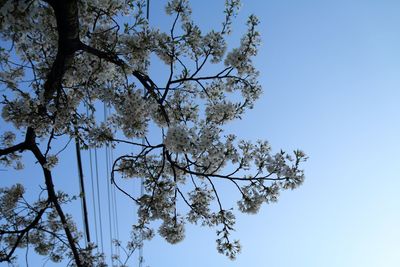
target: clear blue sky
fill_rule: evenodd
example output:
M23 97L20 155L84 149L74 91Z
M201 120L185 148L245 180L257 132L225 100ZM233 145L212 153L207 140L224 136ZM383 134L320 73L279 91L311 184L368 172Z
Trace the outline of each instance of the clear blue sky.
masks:
M311 157L306 165L306 181L302 187L294 191L284 193L277 204L266 206L255 216L239 215L236 236L242 240L243 250L236 261L232 262L219 255L215 250L213 231L196 227L189 227L186 240L173 247L159 240L146 245L145 252L147 263L152 266L196 266L311 267L396 267L400 266L400 197L399 193L400 183L400 123L400 2L387 0L300 0L278 0L258 1L242 0L243 6L235 24L234 38L242 32L246 16L254 12L261 20L260 28L263 44L255 61L261 73L260 79L264 89L263 97L243 119L232 124L230 128L240 136L251 139L264 138L269 140L275 149L302 149ZM222 6L219 1L195 1L193 8L194 18L207 27L217 23ZM152 1L151 19L155 20L153 13L161 9L161 1Z
M239 136L248 139L268 139L275 150L292 150L300 147L311 157L305 166L306 178L304 185L295 191L283 193L278 203L266 206L256 215L238 215L235 237L241 240L244 249L236 261L231 261L216 252L215 245L215 230L187 224L186 239L177 245L170 245L158 237L145 245L144 253L146 264L152 267L168 266L183 267L225 266L280 267L400 267L400 163L400 104L400 2L387 0L271 0L259 1L242 0L242 9L234 24L233 43L237 43L245 29L244 24L248 15L254 12L261 20L260 28L263 44L255 61L261 73L260 80L265 92L253 110L247 113L242 120L230 124L228 128ZM223 0L192 1L193 15L196 21L206 29L218 26L222 18ZM66 179L78 181L70 166L76 167L72 156L69 161L60 164L57 169L63 173L55 182L59 186L69 185L76 189L76 183L65 183ZM165 22L162 16L164 1L151 0L150 22L155 26L165 27ZM123 197L118 200L121 228L119 233L126 232L123 228L134 215L133 209ZM5 173L4 185L11 183L15 178ZM227 189L227 198L234 199L231 190ZM71 177L65 175L67 168L71 169ZM20 176L22 182L29 178Z

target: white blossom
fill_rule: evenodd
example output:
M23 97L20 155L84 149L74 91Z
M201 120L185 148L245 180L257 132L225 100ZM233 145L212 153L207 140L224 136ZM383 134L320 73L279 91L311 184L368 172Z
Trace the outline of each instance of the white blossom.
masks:
M104 145L105 143L109 142L113 139L114 135L114 134L110 126L103 122L98 126L91 126L91 128L90 128L87 136L89 145L93 147L100 147Z
M55 155L50 155L46 157L46 163L42 166L45 168L49 170L50 170L56 166L58 162L58 157Z
M227 102L221 102L223 103L212 104L207 106L206 111L207 120L213 122L220 124L233 119L236 115L238 107L235 104Z
M26 1L3 1L0 11L0 38L4 47L0 48L0 90L5 92L0 101L2 120L10 124L0 134L0 162L4 167L19 169L23 167L22 156L27 152L34 152L35 159L46 172L46 185L57 173L55 167L69 144L63 144L64 140L79 140L82 149L110 146L124 154L116 156L111 172L113 184L117 185L120 178L143 179L144 193L139 197L127 196L137 204L138 220L133 229L127 247L129 254L143 245L143 240L151 239L155 234L151 222L158 220L162 221L157 233L173 245L185 238L185 222L217 228L217 250L233 260L241 250L240 242L231 237L236 222L233 210L225 206L223 182L233 186L241 196L237 202L239 211L252 214L257 213L263 204L277 201L281 190L295 189L304 182L304 174L299 165L307 159L305 153L297 149L292 155L284 152L273 153L268 142L237 140L236 136L228 133L227 123L242 116L261 95L261 86L257 79L259 74L253 62L260 44L257 18L252 14L247 21L247 29L237 47L228 47L227 36L232 30L232 23L240 5L240 0L226 0L222 26L206 31L191 18L191 9L188 0L171 0L166 3L165 11L173 20L171 28L165 32L152 26L145 17L145 0L81 0L74 7L71 1ZM90 243L86 248L80 248L82 235L70 214L61 215L60 209L78 197L71 197L61 191L52 192L53 188L44 188L49 194L41 194L36 202L28 203L23 197L24 187L18 184L8 188L0 188L0 229L0 261L7 261L7 254L12 247L32 247L35 252L55 262L71 260L71 265L105 266L105 255L95 252L95 245ZM60 15L60 7L65 5L68 16ZM119 254L111 255L115 261L123 261ZM152 62L157 64L157 76L153 73ZM120 240L113 244L121 248ZM69 27L61 29L60 22ZM64 236L72 236L72 241Z
M196 223L200 220L202 221L202 225L207 225L211 224L210 217L211 219L211 212L210 207L209 207L211 202L214 198L211 190L209 190L197 187L193 191L189 193L189 198L191 202L190 212L189 212L187 217L189 222Z
M147 130L147 126L149 118L149 114L153 111L153 103L149 101L145 101L139 90L134 92L129 92L122 98L118 101L115 107L117 113L116 120L120 126L126 137L140 137L146 134Z
M187 0L172 0L168 2L165 9L167 14L171 15L175 13L180 13L181 16L183 21L187 21L188 20L191 13L191 9Z
M226 45L225 40L222 35L221 33L213 31L210 32L204 36L202 46L210 51L209 53L212 55L211 62L213 63L217 63L221 61L225 53L226 49Z
M13 145L14 142L16 137L14 133L10 131L5 131L0 138L1 144L5 147Z
M164 142L165 146L171 151L173 152L180 153L184 152L189 149L190 144L190 140L187 128L185 126L181 125L176 125L169 127Z
M179 218L171 218L169 219L164 221L160 227L159 230L159 234L166 239L169 243L174 244L175 244L183 240L185 236L185 230L183 220Z

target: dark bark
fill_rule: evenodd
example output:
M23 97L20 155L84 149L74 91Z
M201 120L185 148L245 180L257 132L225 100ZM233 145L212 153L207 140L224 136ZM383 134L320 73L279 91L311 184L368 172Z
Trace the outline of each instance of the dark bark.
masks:
M29 127L25 136L25 141L18 144L4 149L0 149L0 156L6 155L9 154L16 152L22 152L27 149L28 149L28 143L34 133L33 129Z
M63 76L67 68L71 64L75 52L80 48L79 29L78 4L76 0L49 0L47 1L52 8L56 17L58 36L58 48L56 58L48 74L44 85L45 93L45 104L51 100L55 92L61 89Z
M51 172L45 166L46 162L46 157L42 153L36 143L35 139L35 135L33 134L28 144L29 149L34 155L37 160L41 164L45 180L46 187L48 195L48 201L51 202L56 210L64 229L64 231L67 237L68 242L73 254L75 262L78 267L83 266L79 253L76 240L72 235L72 233L68 225L67 219L58 201L57 195L55 190Z
M58 38L58 44L56 57L46 78L44 85L44 99L45 101L39 109L45 112L48 103L54 99L54 95L62 89L62 82L63 76L66 70L70 65L73 59L75 52L80 49L81 45L79 37L79 26L78 5L77 0L45 0L53 9L57 24ZM58 214L68 240L75 262L77 266L83 266L77 245L77 240L73 236L66 217L59 203L52 178L51 171L45 168L46 158L40 150L36 142L36 137L33 128L28 127L25 139L25 141L14 146L0 150L0 155L5 155L16 152L22 152L25 150L30 150L41 165L45 180L46 187L48 194L48 201L53 204ZM38 223L41 217L42 213L18 236L19 240L33 227ZM9 252L8 258L11 259L13 253L15 248Z
M44 213L47 208L47 206L39 211L34 220L25 228L21 230L11 231L6 231L0 230L0 234L18 234L18 236L14 244L9 252L6 257L2 258L0 258L0 262L10 262L15 251L18 246L26 234L38 224Z

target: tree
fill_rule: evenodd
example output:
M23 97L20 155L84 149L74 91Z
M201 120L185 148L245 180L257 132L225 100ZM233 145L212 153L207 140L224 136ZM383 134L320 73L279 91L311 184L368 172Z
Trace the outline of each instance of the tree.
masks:
M241 197L237 202L240 212L256 213L262 204L276 201L281 190L297 188L303 181L305 176L299 166L306 158L302 151L296 150L292 156L282 151L272 155L270 145L265 141L250 142L239 140L232 134L224 134L224 124L241 117L260 95L261 87L257 80L258 73L252 63L260 41L257 29L258 19L252 15L247 22L248 30L243 36L238 47L227 52L226 37L231 33L231 23L237 12L239 0L227 0L222 28L205 33L190 19L191 10L187 0L170 0L166 6L166 13L174 19L169 32L162 32L149 26L144 14L145 2L138 0L104 0L100 1L74 0L2 0L0 20L2 44L0 55L0 82L4 93L1 101L3 121L13 126L11 131L1 131L0 162L5 168L23 168L22 155L31 152L43 173L44 187L36 202L30 204L24 197L24 186L20 184L0 189L0 261L14 262L16 249L32 246L36 252L58 262L69 257L72 266L104 265L102 255L95 255L92 244L83 247L74 219L65 212L63 207L75 198L55 189L52 167L61 159L62 151L53 151L54 144L63 137L74 138L81 150L108 145L140 148L139 152L119 155L113 163L110 181L138 206L138 220L127 248L131 251L140 246L143 239L149 239L155 234L150 223L155 220L163 221L157 232L172 244L183 240L185 223L199 223L204 226L217 226L217 250L233 259L240 250L239 242L229 237L236 221L232 210L224 207L221 202L223 194L215 188L215 181L225 181L237 189ZM143 178L145 191L141 197L136 198L117 186L119 178ZM155 55L162 62L166 79L160 82L158 77L150 77L151 55ZM106 105L113 111L106 122L100 122L95 114L100 102ZM146 138L149 124L157 126L160 132L160 141L155 143ZM177 200L186 204L187 210L177 210ZM144 143L136 142L137 138L144 138ZM212 69L221 69L213 73L209 70L212 63Z

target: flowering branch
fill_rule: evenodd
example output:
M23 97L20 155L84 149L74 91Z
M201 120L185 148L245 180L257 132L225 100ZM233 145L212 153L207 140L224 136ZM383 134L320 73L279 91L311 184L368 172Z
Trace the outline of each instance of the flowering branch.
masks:
M0 235L8 237L7 241L0 240L0 244L13 249L0 251L0 260L13 261L16 247L30 245L56 262L61 262L64 256L53 251L69 252L72 263L80 267L103 263L103 256L93 254L91 244L82 249L71 217L63 211L62 205L72 200L65 193L55 191L51 168L57 164L60 154L52 149L60 137L77 140L81 149L96 148L108 145L132 147L132 153L119 155L113 163L110 182L138 206L138 220L125 253L128 259L135 248L140 247L143 240L154 237L151 221L163 220L157 232L170 243L177 243L185 237L185 223L200 223L205 226L221 226L217 232L217 250L233 259L240 250L240 244L230 236L235 224L234 211L223 207L224 191L216 187L218 181L226 181L239 191L238 208L243 213L257 213L263 203L277 202L280 190L295 189L305 180L301 164L306 159L305 153L297 149L292 155L282 151L273 154L267 141L250 142L237 140L234 134L225 135L224 125L235 119L240 119L246 110L251 109L261 93L257 70L252 61L258 50L260 39L257 29L258 20L254 15L249 16L247 23L248 28L237 47L229 50L226 39L240 4L238 0L227 0L221 29L204 33L191 18L191 9L188 0L169 0L165 12L173 18L171 28L166 33L151 27L143 14L144 1L97 1L95 6L90 0L46 0L42 1L6 1L2 3L1 40L11 45L10 50L0 49L0 84L5 91L1 104L3 121L13 124L13 131L6 131L0 135L0 164L22 169L21 152L31 151L43 172L48 197L22 209L26 216L18 216L20 188L0 189L0 204L7 207L0 229ZM117 183L119 178L143 178L144 194L137 198L132 196ZM166 74L165 81L152 77L149 71L153 56L157 57L159 70ZM112 111L101 123L96 114L100 102ZM160 139L155 143L148 137L149 125L158 130ZM25 141L15 144L15 131L25 132ZM132 18L122 25L119 19L122 15ZM22 225L11 228L4 225L21 221ZM145 143L136 142L136 138L145 138ZM181 209L178 202L183 200L185 208Z

